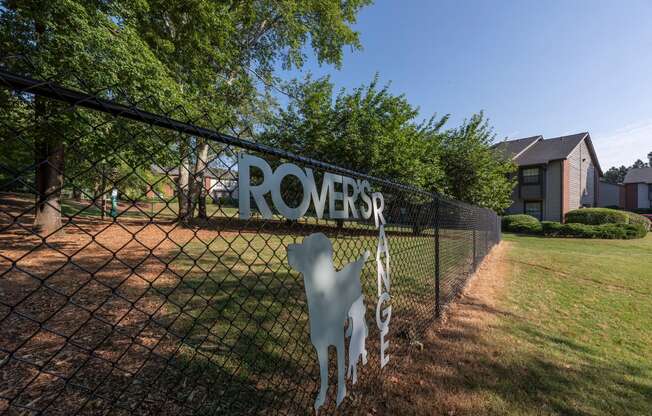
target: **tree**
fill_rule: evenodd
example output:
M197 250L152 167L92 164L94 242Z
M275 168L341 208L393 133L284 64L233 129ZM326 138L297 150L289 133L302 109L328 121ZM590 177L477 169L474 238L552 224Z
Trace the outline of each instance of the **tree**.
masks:
M511 205L511 192L515 182L509 177L515 170L514 164L499 157L490 147L494 135L482 113L475 115L458 128L443 130L449 117L433 117L425 122L418 122L418 109L412 106L403 95L393 95L387 86L379 87L377 77L368 84L357 88L351 92L341 91L334 97L332 84L328 78L291 83L289 90L291 97L286 109L281 109L256 140L306 156L338 164L362 172L416 186L496 210L501 210Z
M118 24L112 9L114 3L102 2L62 0L49 2L35 1L5 1L0 9L0 44L4 54L21 57L3 62L8 69L20 73L28 73L40 78L49 78L66 86L91 90L116 85L135 99L147 96L170 99L178 91L166 71L132 28ZM100 135L82 135L90 127L84 115L63 113L63 104L37 97L22 95L17 97L30 108L30 115L25 122L35 126L20 138L33 143L36 170L34 190L38 197L34 226L45 235L55 231L61 226L60 194L64 184L66 147L81 145L77 141L80 136L106 139ZM111 97L115 92L104 89L103 93ZM15 111L12 106L2 111Z
M511 205L511 192L516 183L513 174L517 169L514 163L501 157L491 148L491 144L494 140L495 136L484 115L481 111L463 122L461 126L447 131L440 145L441 161L445 179L443 185L439 189L442 193L463 201L492 209L499 212Z
M618 168L614 167L609 168L604 174L604 179L607 183L616 184L624 183L623 182L628 171L628 168L622 165Z
M614 167L609 168L604 174L604 178L606 182L614 184L619 184L624 182L627 172L631 169L637 169L649 167L648 163L644 162L640 159L637 159L629 168L623 165L618 168Z
M286 67L303 65L303 47L309 39L319 61L341 65L343 46L360 47L358 35L351 27L360 8L368 4L369 0L298 2L291 0L266 0L239 2L193 1L191 8L185 0L102 1L60 0L46 2L35 0L4 0L0 9L0 44L4 53L28 57L26 61L15 61L10 70L52 78L65 85L90 90L116 86L134 102L148 96L154 110L183 105L187 119L204 121L212 127L221 127L238 122L237 110L257 97L256 78L270 80L275 62L281 60ZM66 168L66 147L70 147L76 120L62 120L55 135L50 128L34 133L36 176L36 192L39 196L35 226L45 234L58 229L61 223L59 201ZM180 165L191 177L190 159L202 160L195 155L206 150L184 143L195 139L183 136L175 145ZM35 119L42 126L56 120L61 112L54 104L36 99L32 106ZM180 182L181 207L190 207L190 179ZM107 98L113 98L118 91L103 90Z
M640 159L637 159L631 167L631 168L635 168L635 169L648 167L648 164L644 162Z
M285 149L301 155L326 161L376 176L419 186L423 186L430 181L437 181L442 174L437 163L423 164L423 153L428 140L437 134L447 118L425 122L417 122L418 109L412 106L403 95L392 95L387 86L379 87L377 77L368 84L355 89L349 93L342 90L334 97L332 84L328 77L312 81L309 77L304 83L293 81L289 87L291 98L287 108L280 110L277 115L257 137L258 141Z

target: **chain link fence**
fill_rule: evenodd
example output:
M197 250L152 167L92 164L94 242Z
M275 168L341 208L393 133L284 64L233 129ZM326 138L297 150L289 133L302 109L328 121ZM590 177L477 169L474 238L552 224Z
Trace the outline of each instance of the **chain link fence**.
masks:
M318 182L326 172L368 181L373 191L382 193L390 254L392 314L388 353L396 346L416 340L462 289L484 256L500 239L500 221L491 211L248 141L242 132L213 120L210 114L190 113L181 107L166 108L147 96L135 101L117 87L97 88L75 78L46 77L4 62L0 67L0 128L2 144L0 163L0 415L50 415L311 414L320 384L317 357L310 336L307 299L301 275L288 264L286 247L320 231L333 243L334 265L338 269L357 259L366 249L372 253L360 273L366 308L368 364L358 366L358 383L350 385L342 408L349 412L364 407L364 395L382 387L379 332L375 322L377 291L376 251L379 233L373 219L321 220L311 209L300 220L288 220L275 213L270 220L256 211L247 219L239 218L238 155L244 153L261 157L274 167L286 162L312 169ZM336 358L331 352L329 366L331 385L323 411L335 410ZM281 192L285 201L297 201L302 190L292 180L285 182Z

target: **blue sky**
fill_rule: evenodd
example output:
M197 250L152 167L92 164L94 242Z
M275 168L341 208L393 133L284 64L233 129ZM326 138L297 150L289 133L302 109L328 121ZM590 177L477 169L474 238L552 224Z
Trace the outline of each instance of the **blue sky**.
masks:
M645 160L652 147L652 0L621 0L471 1L380 0L360 13L356 29L361 33L362 51L347 51L342 68L338 70L330 66L318 66L312 56L301 72L280 72L281 77L288 78L310 72L316 76L330 74L337 87L351 88L369 82L377 71L383 83L391 82L392 92L405 94L409 101L420 108L422 116L451 113L453 125L478 110L484 110L495 129L498 138L515 138L540 134L551 137L584 131L590 132L603 168L623 164L629 165L637 158Z

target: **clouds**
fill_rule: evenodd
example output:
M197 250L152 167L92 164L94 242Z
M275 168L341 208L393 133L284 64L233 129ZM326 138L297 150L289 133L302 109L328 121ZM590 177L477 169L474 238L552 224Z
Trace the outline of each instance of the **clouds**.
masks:
M597 133L591 135L601 165L605 171L612 166L619 166L621 165L630 166L637 158L647 162L647 154L652 151L652 118L637 123L631 124L621 129L603 134Z

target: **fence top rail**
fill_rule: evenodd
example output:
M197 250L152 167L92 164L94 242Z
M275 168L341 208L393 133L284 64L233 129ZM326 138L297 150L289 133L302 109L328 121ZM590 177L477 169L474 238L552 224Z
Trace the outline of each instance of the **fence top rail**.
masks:
M12 89L34 94L61 101L77 106L86 108L120 117L142 122L181 133L201 137L224 144L234 146L253 151L261 152L324 170L368 180L380 184L408 191L416 192L434 198L443 198L437 193L429 192L417 187L381 178L303 156L267 145L243 139L162 115L143 110L134 105L124 105L76 90L61 86L51 81L39 80L10 72L0 68L0 85Z

